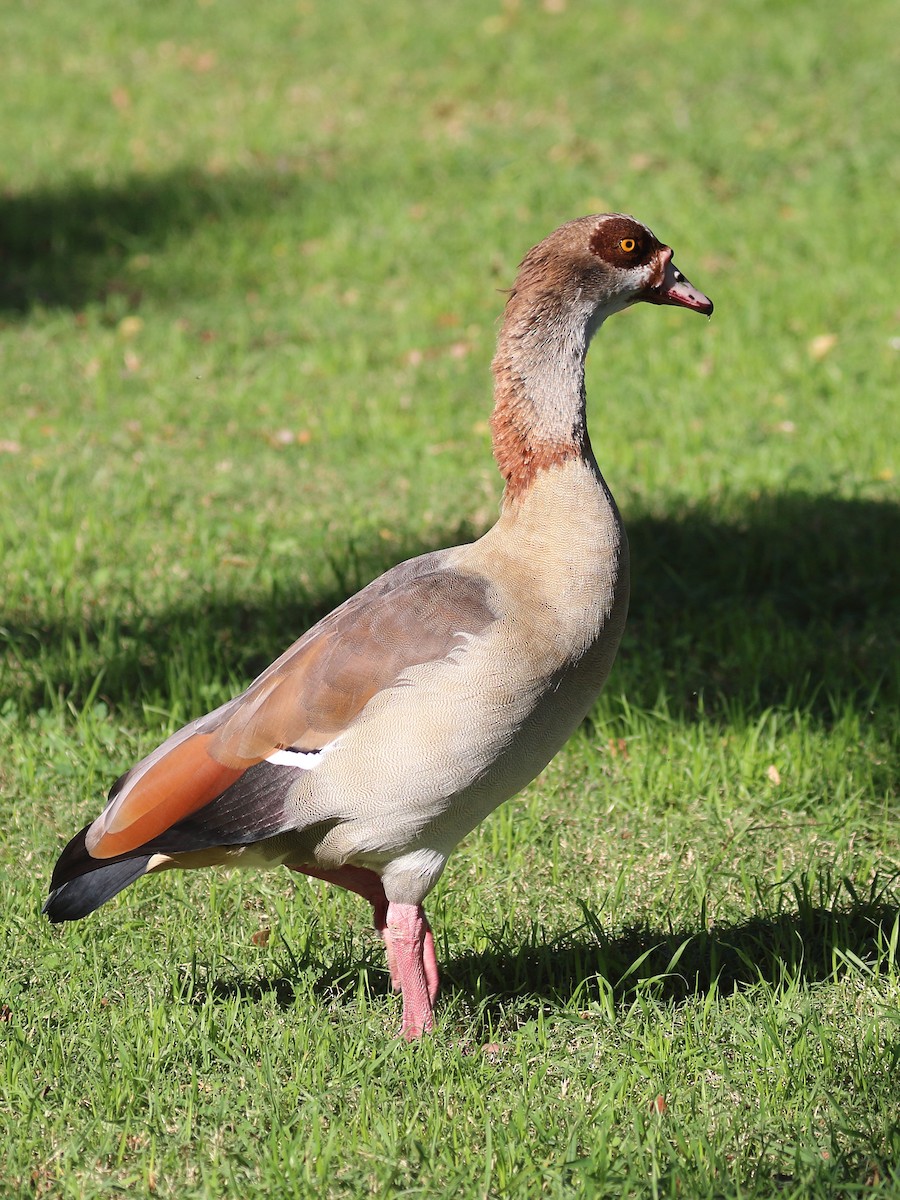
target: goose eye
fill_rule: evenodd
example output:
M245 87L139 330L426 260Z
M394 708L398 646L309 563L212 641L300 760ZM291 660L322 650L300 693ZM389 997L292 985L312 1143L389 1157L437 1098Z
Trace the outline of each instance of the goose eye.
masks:
M634 238L624 238L619 241L619 246L622 251L629 254L634 252L636 245Z

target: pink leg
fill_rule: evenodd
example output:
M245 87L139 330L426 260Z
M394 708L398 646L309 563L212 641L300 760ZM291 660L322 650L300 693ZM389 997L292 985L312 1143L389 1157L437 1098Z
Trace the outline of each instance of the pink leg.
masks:
M402 1036L411 1041L433 1028L433 1007L438 994L439 978L433 935L422 906L388 903L380 877L374 871L349 865L332 870L320 869L309 865L293 866L289 868L353 891L366 899L373 905L374 925L384 940L393 989L403 994Z
M437 993L438 979L433 937L422 906L392 902L388 904L386 938L392 945L396 969L403 998L402 1036L408 1041L416 1039L433 1028L433 1004Z
M431 1005L435 1004L439 989L439 974L434 942L434 937L429 923L425 917L425 933L423 949L423 963L429 998Z
M287 864L291 869L336 885L360 895L372 904L374 910L376 930L383 931L388 904L380 878L374 871L349 865L330 870L307 865L298 866Z

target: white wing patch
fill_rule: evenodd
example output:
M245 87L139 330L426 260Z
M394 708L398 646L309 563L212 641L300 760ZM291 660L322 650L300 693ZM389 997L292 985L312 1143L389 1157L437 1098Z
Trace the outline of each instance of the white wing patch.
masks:
M323 749L308 752L280 749L267 756L266 761L275 765L284 765L307 770L312 769L322 760Z

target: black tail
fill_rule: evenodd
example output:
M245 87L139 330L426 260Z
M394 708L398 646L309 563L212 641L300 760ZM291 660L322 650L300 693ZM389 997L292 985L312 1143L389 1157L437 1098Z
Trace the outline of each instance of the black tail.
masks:
M52 874L50 893L42 911L54 922L73 920L86 916L142 875L154 854L186 853L221 846L244 845L282 833L294 827L295 819L286 813L286 800L294 775L294 768L261 762L252 766L232 785L202 808L132 851L111 858L97 859L90 856L85 844L86 827L70 841L61 854ZM337 821L323 824L323 833ZM109 795L114 796L121 783L121 779Z
M55 866L51 881L51 890L42 910L54 923L78 919L92 912L143 874L152 856L148 854L107 860L92 859L85 848L86 826L66 847Z

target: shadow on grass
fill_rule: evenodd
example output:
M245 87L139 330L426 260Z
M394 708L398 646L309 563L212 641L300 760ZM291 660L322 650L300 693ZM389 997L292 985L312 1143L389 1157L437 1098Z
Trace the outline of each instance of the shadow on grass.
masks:
M852 700L864 714L875 704L877 693L897 699L900 637L900 507L895 503L788 492L745 500L726 517L703 507L661 518L645 517L629 523L634 577L632 605L614 686L638 706L651 706L662 691L675 715L721 711L759 712L771 706L811 710L827 721L842 698Z
M734 923L705 928L661 928L645 923L612 933L605 931L600 916L584 907L584 925L555 939L533 926L524 942L520 931L504 928L497 933L494 947L484 953L465 953L448 964L444 981L449 991L457 991L479 1010L486 1023L500 1019L512 1006L521 1020L533 1017L548 1003L581 1007L619 1005L643 994L661 1002L677 1002L715 989L724 994L761 984L774 987L825 982L851 971L877 975L900 966L900 907L887 901L895 881L863 898L852 892L827 904L814 902L807 888L794 888L792 906Z
M633 562L633 593L628 628L609 688L634 707L652 709L663 702L670 716L678 720L746 718L773 706L810 712L827 725L837 709L852 705L864 718L897 702L900 664L900 506L883 502L789 493L746 501L732 517L699 508L665 517L641 516L628 522ZM140 707L141 701L198 715L204 710L203 687L225 685L230 677L249 681L310 625L395 560L431 547L409 545L388 560L381 545L342 556L333 563L339 585L329 593L299 599L294 591L246 601L207 599L201 605L122 618L102 613L81 623L0 614L0 638L7 642L19 706L32 711L65 696L77 710L93 696L100 671L99 695L115 708ZM442 545L472 537L471 530L452 530Z
M197 253L188 256L182 278L171 278L172 263L168 263L166 281L149 281L146 273L129 271L129 263L137 254L150 255L204 225L215 226L234 216L270 215L274 206L288 203L297 209L308 189L294 174L263 171L214 175L192 168L179 168L157 176L133 175L106 187L87 181L71 180L61 187L40 189L19 195L0 195L0 312L24 313L36 306L79 309L89 302L117 300L119 309L131 310L139 306L144 290L164 288L170 295L196 290L198 275Z
M900 967L900 909L892 892L898 880L873 884L868 896L860 896L847 881L834 882L826 868L815 879L805 878L777 896L776 909L738 923L675 929L641 925L610 933L604 928L601 916L585 907L583 925L554 938L533 924L523 940L521 929L506 925L497 932L490 950L465 953L442 962L442 996L459 996L475 1012L484 1031L514 1014L517 1023L535 1018L548 1007L619 1007L642 995L663 1003L704 995L715 989L724 994L761 984L776 987L820 983L853 971L875 976ZM365 948L350 933L337 945L314 948L310 938L299 958L291 949L283 973L264 978L210 980L200 989L189 986L182 997L195 1003L239 997L255 1003L273 996L279 1008L291 1008L297 1001L295 980L309 971L317 977L312 990L323 999L353 998L362 972L370 996L389 995L390 984L380 944L373 938Z

